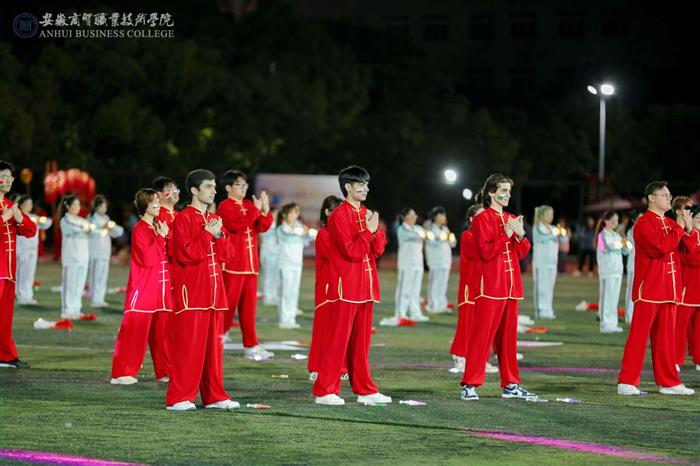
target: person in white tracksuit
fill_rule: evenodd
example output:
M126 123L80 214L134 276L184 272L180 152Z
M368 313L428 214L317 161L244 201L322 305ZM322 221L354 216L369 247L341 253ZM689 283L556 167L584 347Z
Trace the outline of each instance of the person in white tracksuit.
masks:
M280 285L279 314L279 328L292 329L301 327L295 322L298 311L299 296L303 263L303 247L310 242L316 230L310 229L299 221L300 207L296 202L283 205L278 213L276 229L279 253L278 262Z
M92 212L87 219L91 224L91 232L89 240L89 254L88 283L91 299L91 307L96 308L107 307L108 305L105 301L108 281L110 260L112 253L112 238L118 238L123 235L124 229L109 218L107 214L108 206L107 200L102 194L94 197Z
M627 265L627 279L625 297L625 319L626 323L631 323L633 316L634 302L632 298L632 288L634 277L635 265L634 263L635 259L634 240L633 236L634 224L641 214L638 214L633 217L630 220L626 234L628 252Z
M535 317L541 319L556 319L553 308L553 296L556 279L560 242L568 238L565 231L562 232L558 226L553 226L553 208L547 204L535 208L533 232L533 243L532 247L533 253L533 273Z
M421 226L416 225L417 215L412 208L404 208L400 215L402 222L397 230L398 245L397 262L398 276L395 297L395 316L391 323L398 325L399 319L407 319L417 322L425 322L430 319L421 312L421 292L424 269L423 249L426 236L426 232Z
M37 224L37 232L33 237L29 238L19 235L16 240L17 256L16 293L17 303L21 305L36 305L37 302L34 297L33 288L38 258L39 235L41 230L46 230L52 226L52 221L49 217L35 215L31 213L33 209L33 202L30 196L24 195L17 198L17 204L21 211L27 214L32 221Z
M80 319L82 306L82 296L86 281L89 261L89 237L91 229L89 221L79 216L81 205L80 201L75 195L67 195L62 199L60 209L61 218L60 223L62 238L61 260L62 266L62 275L61 296L62 302L61 319Z
M618 309L623 271L622 254L627 254L628 250L625 239L615 231L619 223L618 215L612 211L606 211L598 224L596 232L596 256L598 264L599 286L599 307L600 329L601 333L616 333L624 331L618 324Z
M448 307L447 290L452 262L452 250L456 245L456 238L447 226L446 210L438 205L429 211L430 226L426 234L425 254L429 271L428 290L428 300L427 313L440 313L449 312Z
M277 238L276 223L275 223L265 232L259 234L261 244L259 253L260 263L260 273L263 277L260 281L261 285L261 291L263 295L263 304L268 305L279 305L280 284L278 264L279 256L279 244ZM276 218L277 212L273 210L272 215Z

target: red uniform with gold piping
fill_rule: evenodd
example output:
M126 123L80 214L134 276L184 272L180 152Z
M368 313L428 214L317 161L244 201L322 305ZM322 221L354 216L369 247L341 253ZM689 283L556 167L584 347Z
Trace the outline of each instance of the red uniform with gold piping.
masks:
M231 238L231 242L237 253L233 259L224 263L223 268L229 306L224 319L224 333L228 332L232 324L237 309L242 334L244 347L249 348L258 345L256 325L257 283L259 268L258 243L258 234L267 231L272 224L274 219L270 213L264 215L256 208L251 200L246 199L239 201L229 198L220 203L216 212L221 216L224 226Z
M686 348L690 352L695 364L700 364L700 233L695 229L691 234L689 240L682 242L680 250L682 285L681 299L677 307L677 311L675 332L676 364L682 366L686 357Z
M23 220L19 225L15 220L14 216L5 222L0 216L0 340L0 361L10 362L18 358L16 347L12 335L12 325L14 309L17 264L16 257L16 241L17 235L29 238L36 234L37 226L26 214L22 212ZM13 203L4 197L0 201L0 215L4 209L12 209Z
M344 361L346 362L353 392L359 395L377 394L378 390L372 379L369 364L369 349L371 333L373 304L381 299L375 259L384 252L386 237L379 228L374 234L367 229L366 220L367 209L363 206L356 208L346 200L330 214L328 225L329 241L327 274L322 282L316 312L326 306L327 325L318 360L318 377L311 391L317 397L340 393L340 378Z
M219 216L201 211L190 205L176 216L170 235L172 239L174 256L171 268L173 291L174 312L169 322L169 349L171 361L170 374L166 402L168 406L184 401L194 402L199 390L204 405L230 399L223 386L223 343L221 339L224 312L228 307L220 262L233 259L233 248L225 234L217 239L203 228L211 220Z
M476 286L472 324L469 336L469 346L467 350L467 366L461 384L481 386L485 380L485 368L492 346L497 353L502 387L520 383L519 371L516 357L518 301L523 299L523 289L519 261L526 256L530 248L530 241L526 238L520 239L514 234L509 237L506 232L506 223L513 215L506 212L501 213L489 207L474 218L471 230L473 234L475 248L481 268L478 279L472 286Z

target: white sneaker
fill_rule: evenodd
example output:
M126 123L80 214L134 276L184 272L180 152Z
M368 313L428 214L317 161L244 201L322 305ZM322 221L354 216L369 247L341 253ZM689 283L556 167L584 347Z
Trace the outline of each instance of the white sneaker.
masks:
M454 362L454 368L457 370L454 372L464 373L466 365L466 358L459 356L454 356L453 354Z
M170 379L169 376L165 376L156 380L159 382L164 383L168 383Z
M349 381L349 374L347 373L342 373L340 379L342 381Z
M222 338L223 343L228 343L232 341L230 337L230 332L225 332L227 333L222 334L221 338Z
M587 301L583 300L575 306L575 310L578 311L586 311L588 306L588 305ZM577 275L573 274L576 276L579 276Z
M399 323L399 319L396 317L390 317L386 318L382 318L379 323L380 326L396 327Z
M91 306L93 308L102 308L109 307L109 304L105 302L99 302L97 303L91 303L90 307Z
M695 392L695 390L685 387L684 384L680 384L672 387L660 387L659 392L666 395L693 395Z
M524 355L521 353L516 353L516 360L519 361L523 360L524 359Z
M611 328L601 327L600 330L601 333L619 333L623 332L623 329L620 327L613 327Z
M450 312L449 309L440 309L438 310L426 309L426 312L429 314L445 314Z
M302 310L298 309L296 309L295 312L295 316L301 316L305 313Z
M518 323L520 323L526 325L532 325L534 324L534 320L530 317L526 315L518 315Z
M324 405L334 406L338 406L345 405L345 400L341 398L335 394L331 394L315 398L315 404Z
M256 361L264 361L274 356L274 353L266 350L260 345L256 345L256 346L244 349L244 354L246 358Z
M485 372L488 373L498 373L499 371L499 370L498 366L493 365L488 362L486 364L486 368Z
M387 404L392 402L392 398L378 392L370 395L361 395L357 397L357 402L363 404Z
M312 381L316 381L318 377L318 372L314 371L309 373L309 380Z
M302 327L299 324L295 323L280 323L279 326L280 329L298 329Z
M240 408L240 403L229 399L224 400L209 404L205 406L205 409L214 409L231 410Z
M618 383L617 388L618 395L629 396L634 396L641 395L641 391L636 387L634 385Z
M37 305L38 303L35 299L31 298L33 299L23 300L19 300L18 299L17 304L22 305Z
M421 314L414 316L410 317L410 321L411 320L415 322L427 322L430 320L429 317L423 314Z
M131 376L121 376L123 377L113 378L111 379L110 383L116 385L131 385L137 383L138 381L137 379Z
M700 364L696 364L695 369L697 370L695 371L700 371Z
M196 410L196 405L193 403L189 401L182 401L170 406L167 406L166 409L170 411L192 411Z
M70 314L66 314L62 313L60 317L62 318L60 319L75 320L79 320L83 315L84 314L80 313L76 315Z

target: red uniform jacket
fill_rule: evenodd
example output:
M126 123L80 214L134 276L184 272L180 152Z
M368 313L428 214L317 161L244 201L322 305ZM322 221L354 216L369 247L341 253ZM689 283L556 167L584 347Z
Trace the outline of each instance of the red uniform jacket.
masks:
M462 233L460 241L460 278L457 298L458 306L465 304L473 304L478 294L480 288L481 270L481 264L475 246L473 234L471 230L467 230Z
M190 205L176 216L171 234L174 254L171 270L173 289L174 310L178 313L188 310L226 310L228 306L220 262L226 260L230 261L233 257L233 248L226 236L217 239L203 228L209 220L219 218L216 214L204 213Z
M325 301L325 287L328 282L328 274L329 262L328 251L331 246L329 233L327 229L324 227L319 230L315 240L315 274L315 307L317 307Z
M0 280L8 280L14 283L16 280L16 270L17 266L16 259L16 239L18 234L28 238L32 237L36 234L37 228L36 224L23 212L23 220L21 224L17 224L13 216L6 223L0 216L0 235L2 238L0 241ZM5 208L12 208L13 203L4 197L0 201L0 215Z
M695 229L690 236L690 240L683 243L680 249L680 256L682 268L682 291L680 304L693 307L700 306L700 233Z
M635 255L635 269L632 296L634 302L641 301L653 303L676 303L680 301L682 294L681 267L678 249L681 241L687 241L691 248L690 235L686 235L684 230L675 221L648 210L635 223L633 236L636 250Z
M159 214L155 219L155 220L166 224L170 231L168 238L172 238L172 227L174 220L178 213L174 208L172 211L164 207L161 207ZM173 244L172 241L167 241L167 251L169 260L172 262L174 253L172 249Z
M173 307L172 298L172 286L170 277L169 260L166 251L166 239L157 234L154 227L142 220L134 226L131 238L131 258L129 279L127 287L125 305L125 312L141 312L152 313L158 311L171 311Z
M328 229L330 244L328 251L329 265L323 290L323 300L319 306L328 302L343 301L351 303L380 302L380 290L375 259L383 254L386 243L385 234L379 229L373 234L367 229L365 217L367 209L363 206L356 210L349 202L345 201L339 207L334 210L329 218Z
M258 274L259 270L258 243L258 233L263 233L269 229L274 220L271 214L264 215L256 208L251 200L245 199L241 202L228 198L220 203L217 209L217 214L221 216L224 225L231 238L231 243L237 252L235 258L223 264L224 273L241 274Z
M519 240L514 233L509 239L505 230L506 223L509 218L516 218L512 214L505 212L501 214L491 207L476 215L474 219L471 230L473 234L476 252L480 260L481 270L479 279L476 284L478 291L475 298L484 298L501 300L506 299L522 300L524 296L519 261L526 256L530 248L530 241L526 238Z

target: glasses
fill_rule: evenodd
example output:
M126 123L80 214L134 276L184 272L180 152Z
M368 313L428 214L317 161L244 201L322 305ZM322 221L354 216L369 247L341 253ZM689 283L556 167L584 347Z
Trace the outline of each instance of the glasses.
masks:
M662 193L658 194L654 193L653 196L657 196L665 198L670 200L671 198L672 200L672 195L669 193Z
M14 177L11 175L0 175L0 179L6 180L11 181L9 180L14 180Z
M174 188L172 189L163 191L165 192L163 193L167 193L178 194L180 193L180 189L176 188Z

